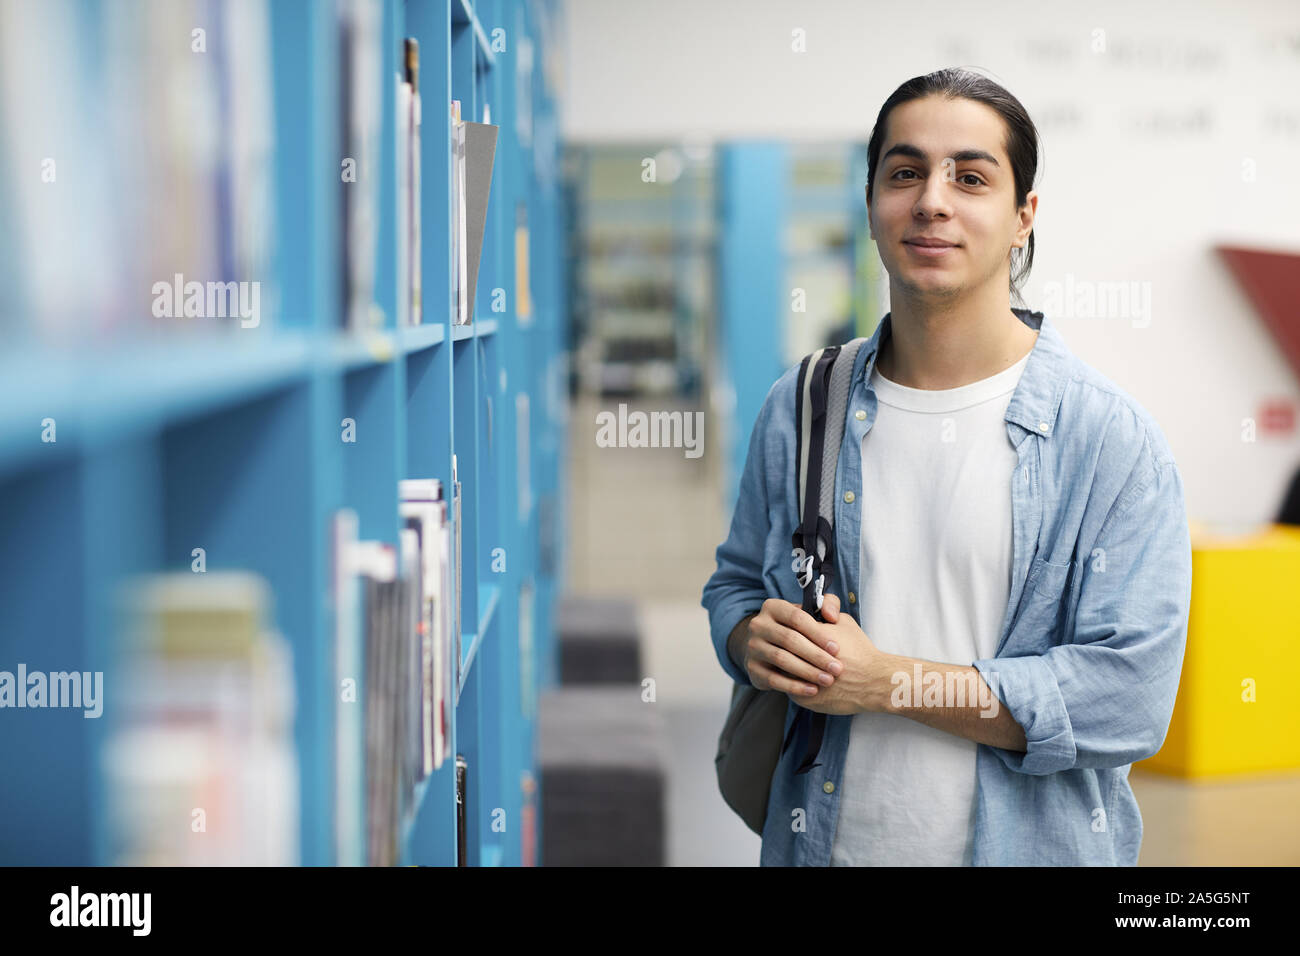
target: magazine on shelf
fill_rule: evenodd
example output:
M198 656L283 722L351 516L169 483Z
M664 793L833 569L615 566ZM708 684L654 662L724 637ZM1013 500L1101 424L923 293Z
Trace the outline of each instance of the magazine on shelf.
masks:
M467 248L466 272L468 282L467 307L472 314L476 300L476 285L487 216L498 127L485 123L465 122L463 126L465 207L467 214L465 233Z

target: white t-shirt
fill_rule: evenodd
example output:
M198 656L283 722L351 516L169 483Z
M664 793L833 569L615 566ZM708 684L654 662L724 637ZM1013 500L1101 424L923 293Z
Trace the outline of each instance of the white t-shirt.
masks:
M862 441L862 533L857 598L864 632L882 652L962 666L995 654L1009 596L1012 555L1011 479L1018 461L1003 417L1029 356L1028 352L1018 363L989 378L945 391L914 389L894 383L873 370L872 383L878 400L876 419ZM854 714L839 799L840 806L830 865L889 866L970 866L974 827L977 743L894 714Z

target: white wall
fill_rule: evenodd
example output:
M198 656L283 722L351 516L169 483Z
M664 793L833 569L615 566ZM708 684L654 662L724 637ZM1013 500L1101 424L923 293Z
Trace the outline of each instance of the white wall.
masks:
M1300 382L1211 247L1222 242L1300 252L1300 5L1293 0L1201 3L1103 2L1089 4L731 0L566 0L561 131L569 141L766 139L866 139L883 99L903 80L944 66L969 65L986 69L1024 103L1043 134L1045 160L1039 171L1036 263L1024 295L1029 306L1042 309L1050 282L1149 282L1150 317L1055 317L1070 346L1149 409L1168 436L1186 485L1189 512L1196 520L1246 522L1271 519L1300 456L1300 435L1242 441L1242 424L1268 396L1300 400ZM804 30L806 52L793 52L794 30ZM1097 30L1104 31L1105 52L1093 52Z

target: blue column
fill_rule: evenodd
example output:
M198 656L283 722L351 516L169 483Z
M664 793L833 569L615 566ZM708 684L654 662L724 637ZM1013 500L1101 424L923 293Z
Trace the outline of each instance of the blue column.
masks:
M744 143L724 145L718 153L718 236L719 366L723 387L734 393L734 405L722 439L726 466L724 505L729 513L734 503L751 431L769 389L784 370L783 347L785 328L782 320L789 307L785 276L784 238L788 184L786 148L782 144Z

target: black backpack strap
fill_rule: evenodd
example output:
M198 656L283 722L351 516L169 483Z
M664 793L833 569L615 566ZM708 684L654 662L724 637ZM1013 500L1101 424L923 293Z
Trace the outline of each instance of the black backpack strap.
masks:
M835 550L833 528L821 509L827 423L828 391L832 371L841 350L838 345L819 350L805 358L801 365L796 392L796 435L798 454L796 481L801 520L792 537L792 545L802 556L797 574L803 593L802 607L820 621L821 602L827 580L834 568ZM819 765L816 761L824 734L826 716L801 707L782 745L783 752L797 740L801 757L795 774L803 774ZM834 472L829 477L833 490Z
M802 518L792 537L793 548L803 550L798 579L803 591L803 609L821 621L820 606L836 563L835 535L833 526L835 481L853 369L858 351L865 339L855 339L844 346L832 346L810 354L801 364L796 393L796 436L798 452L796 479ZM825 731L827 715L801 707L782 744L782 753L796 741L801 758L794 773L803 774L820 765L817 761Z

